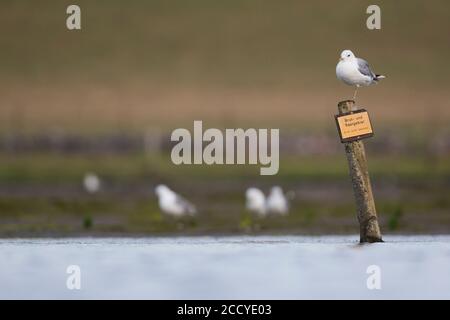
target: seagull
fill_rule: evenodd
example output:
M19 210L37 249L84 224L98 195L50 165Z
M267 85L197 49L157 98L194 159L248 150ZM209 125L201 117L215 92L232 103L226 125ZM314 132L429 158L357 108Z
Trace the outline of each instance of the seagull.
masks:
M87 173L84 177L83 181L83 185L85 189L88 193L93 194L99 191L101 186L101 182L98 176L92 173Z
M271 191L267 199L266 204L267 209L269 212L283 215L287 214L289 210L289 206L288 201L283 192L281 187L277 186L274 186L271 190Z
M251 212L256 214L261 217L265 216L267 212L266 203L266 198L264 194L260 189L256 188L250 188L246 190L246 209Z
M360 86L368 86L372 84L376 84L380 79L384 79L386 76L375 74L371 69L367 61L360 58L355 57L354 53L349 50L343 50L340 56L340 59L336 67L336 74L338 79L342 81L347 85L356 86L353 98L355 100L357 91Z
M183 198L170 189L165 185L159 185L155 188L155 192L158 197L159 202L159 206L162 212L166 214L177 218L188 215L193 216L197 213L195 206L188 201Z

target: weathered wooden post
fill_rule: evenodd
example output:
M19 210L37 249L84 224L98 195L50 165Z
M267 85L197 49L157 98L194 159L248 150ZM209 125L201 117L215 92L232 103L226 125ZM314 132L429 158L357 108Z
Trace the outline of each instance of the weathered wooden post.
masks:
M367 243L382 242L382 238L378 222L375 204L372 192L364 146L364 143L360 140L373 135L372 128L368 114L364 109L357 110L354 100L346 100L338 103L338 107L339 115L336 116L336 121L341 139L344 144L346 155L348 162L351 180L355 197L357 209L357 215L360 226L360 243Z

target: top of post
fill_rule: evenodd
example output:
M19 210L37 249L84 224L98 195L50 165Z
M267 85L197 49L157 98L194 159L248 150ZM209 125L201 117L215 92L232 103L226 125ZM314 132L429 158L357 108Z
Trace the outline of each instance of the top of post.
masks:
M354 100L343 100L345 101L340 101L338 104L338 109L340 114L348 113L348 112L357 110L356 109L355 102Z

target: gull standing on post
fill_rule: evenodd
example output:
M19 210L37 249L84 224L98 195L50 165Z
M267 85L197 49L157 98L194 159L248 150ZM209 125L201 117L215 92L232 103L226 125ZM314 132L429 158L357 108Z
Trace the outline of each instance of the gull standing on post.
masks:
M186 200L164 185L159 185L155 188L155 192L158 197L159 202L159 206L162 212L166 214L177 218L188 215L193 216L197 213L195 206Z
M360 58L355 57L352 51L348 50L343 50L340 56L340 59L336 67L336 74L338 79L342 81L347 85L356 86L353 98L354 101L356 97L357 89L361 86L368 86L372 84L376 84L380 79L384 79L386 76L375 74L371 69L367 61Z

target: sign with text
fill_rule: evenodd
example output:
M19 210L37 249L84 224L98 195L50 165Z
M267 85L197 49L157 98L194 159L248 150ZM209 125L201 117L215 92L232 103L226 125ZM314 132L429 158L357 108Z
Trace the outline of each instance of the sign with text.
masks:
M373 136L373 131L368 112L364 109L359 109L361 110L351 111L351 112L335 116L336 122L341 140L342 143L354 141Z

